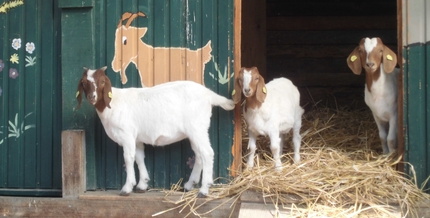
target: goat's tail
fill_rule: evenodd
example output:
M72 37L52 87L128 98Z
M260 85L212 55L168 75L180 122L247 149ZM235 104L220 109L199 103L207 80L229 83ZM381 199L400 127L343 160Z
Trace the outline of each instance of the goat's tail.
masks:
M225 98L224 96L219 95L214 92L210 90L209 91L209 97L211 104L211 105L215 106L219 106L223 108L225 110L233 110L235 106L235 104L233 100Z

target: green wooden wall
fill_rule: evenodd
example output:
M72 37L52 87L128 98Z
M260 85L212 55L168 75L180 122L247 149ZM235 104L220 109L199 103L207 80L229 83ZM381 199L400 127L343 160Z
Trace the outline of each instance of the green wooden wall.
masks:
M430 80L430 4L428 0L416 0L412 1L403 1L403 27L404 31L403 35L404 81L404 118L405 140L405 160L411 163L416 173L417 182L420 188L424 181L430 176ZM411 167L406 166L407 172L413 177ZM429 192L430 184L428 183L424 188Z
M58 16L57 3L52 0L27 1L22 5L0 13L0 149L0 195L61 196L61 142L60 137L61 131L61 97L60 93L61 83L59 59L59 50L57 32L59 28Z
M136 67L132 64L125 70L129 81L124 86L121 82L120 75L112 70L111 64L115 50L114 46L115 32L121 15L125 12L144 12L148 18L136 18L131 25L138 27L147 27L148 31L142 39L146 43L155 47L183 47L194 49L202 47L211 39L212 45L212 60L205 65L205 85L209 88L224 96L228 96L232 88L232 79L226 78L227 71L233 72L233 1L201 0L155 0L127 1L111 0L91 1L59 0L59 6L61 10L62 84L63 109L62 114L62 129L82 129L86 130L87 160L87 186L89 190L100 189L120 189L124 183L126 175L123 166L122 148L118 146L107 137L93 107L84 100L83 105L79 110L75 110L77 103L75 99L77 84L83 72L82 67L97 68L108 65L107 74L115 87L140 87L140 79ZM145 160L151 179L150 188L169 188L171 184L176 183L181 178L188 179L191 170L187 162L194 156L188 141L184 140L171 146L161 148L145 147ZM221 177L225 178L229 176L228 168L232 162L231 147L233 143L233 113L214 107L211 121L210 136L215 155L214 178Z

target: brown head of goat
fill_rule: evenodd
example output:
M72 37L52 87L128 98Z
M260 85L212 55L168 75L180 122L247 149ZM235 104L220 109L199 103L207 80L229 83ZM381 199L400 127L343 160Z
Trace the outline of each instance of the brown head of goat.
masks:
M107 67L105 67L95 70L84 68L84 72L78 84L78 90L76 94L76 97L78 101L78 105L76 109L79 109L82 101L82 96L84 92L87 99L90 104L94 105L99 112L103 112L106 107L110 108L110 104L112 97L112 90L111 83L108 77L106 76L105 71Z
M355 75L360 75L363 68L366 73L366 81L367 87L370 93L373 82L379 79L381 71L380 67L382 62L383 70L387 73L391 73L394 69L397 63L397 57L395 53L385 45L383 43L381 39L377 37L373 38L363 38L358 45L347 58L347 63L349 67Z
M267 92L264 79L260 74L257 67L253 67L249 68L242 67L239 72L238 76L235 79L234 86L234 90L232 94L232 98L235 103L241 102L242 94L246 97L246 103L245 110L248 108L259 108L265 100Z

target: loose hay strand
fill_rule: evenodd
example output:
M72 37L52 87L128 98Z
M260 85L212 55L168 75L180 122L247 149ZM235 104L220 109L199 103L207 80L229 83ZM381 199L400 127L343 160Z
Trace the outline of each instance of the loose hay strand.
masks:
M229 184L212 187L207 199L198 201L196 197L198 190L186 193L182 199L173 203L181 205L174 208L188 208L190 212L186 216L192 215L203 216L213 211L222 205L205 212L197 211L202 205L216 199L229 198L224 204L231 201L233 206L245 191L259 192L264 198L265 203L272 203L278 216L281 208L287 211L293 216L300 217L313 217L317 216L334 217L354 217L375 214L385 217L392 217L399 208L403 216L410 214L416 215L415 207L419 201L430 200L430 195L424 193L422 189L428 180L423 183L421 189L416 183L416 176L413 166L409 164L412 173L411 177L396 170L396 165L401 163L401 156L389 155L380 155L381 151L377 128L369 111L334 110L326 108L313 110L305 114L302 124L302 136L301 161L298 165L292 163L291 135L286 138L284 148L287 153L282 156L283 163L280 170L275 170L269 147L271 141L264 137L259 137L257 143L259 155L256 155L255 167L251 169L246 169L231 180ZM246 123L243 123L243 146L247 146ZM180 185L175 184L172 188L176 189ZM243 148L245 156L247 151ZM265 200L270 197L270 201Z

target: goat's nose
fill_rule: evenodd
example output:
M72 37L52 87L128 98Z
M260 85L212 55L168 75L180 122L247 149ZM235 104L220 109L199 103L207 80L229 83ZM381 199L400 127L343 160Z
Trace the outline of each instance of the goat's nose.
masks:
M370 62L369 62L365 64L369 67L373 67L374 65L374 63Z
M247 94L248 92L249 94L250 90L249 88L245 88L244 90Z

